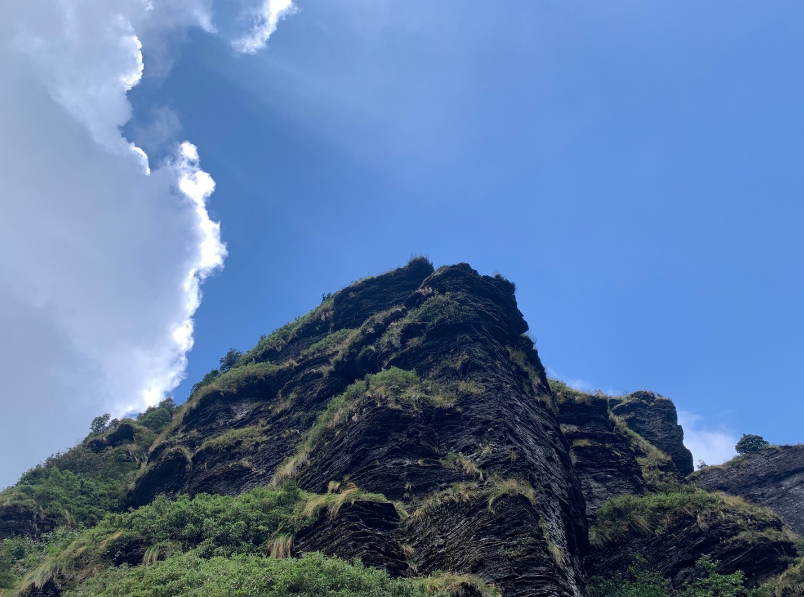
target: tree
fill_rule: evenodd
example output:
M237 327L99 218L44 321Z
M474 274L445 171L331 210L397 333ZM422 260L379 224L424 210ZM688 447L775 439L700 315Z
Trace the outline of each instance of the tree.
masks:
M241 352L233 348L228 351L224 357L219 360L220 365L219 369L221 373L225 373L235 366L239 360L242 356Z
M756 452L771 445L759 435L744 434L735 447L736 451L741 455Z
M767 593L763 588L748 589L744 586L745 576L743 572L739 570L730 574L722 574L716 571L720 562L712 559L709 555L702 555L695 564L699 577L682 593L683 597L766 597Z
M90 430L91 434L97 434L101 433L106 430L111 419L111 415L108 413L103 414L103 415L95 417L92 421L90 426Z

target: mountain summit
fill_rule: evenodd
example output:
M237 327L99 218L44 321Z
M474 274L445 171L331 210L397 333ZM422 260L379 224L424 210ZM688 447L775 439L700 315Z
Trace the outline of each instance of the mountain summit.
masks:
M0 537L27 537L31 545L48 545L47 554L9 560L8 595L111 595L125 586L156 597L153 587L166 578L183 579L175 594L219 594L239 594L221 579L260 577L255 595L327 594L333 578L351 575L351 595L476 595L584 597L597 589L587 579L628 578L636 562L658 576L668 591L680 591L695 580L701 555L715 561L718 575L739 574L750 587L782 573L795 555L794 536L771 511L733 496L709 492L687 482L693 464L671 400L646 391L614 398L582 393L548 379L515 299L515 285L500 276L482 276L465 263L436 269L421 257L396 270L359 281L327 298L313 311L260 340L254 348L198 382L187 402L177 409L168 403L133 420L103 424L79 446L30 472L0 501ZM299 574L295 591L273 592L281 575ZM310 593L307 566L330 571Z

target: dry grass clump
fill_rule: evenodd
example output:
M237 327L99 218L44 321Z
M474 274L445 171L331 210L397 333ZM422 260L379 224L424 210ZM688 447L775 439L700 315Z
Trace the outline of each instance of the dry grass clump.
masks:
M673 492L648 494L644 496L624 495L610 499L597 512L597 524L590 529L590 541L597 546L625 537L634 532L645 535L661 535L680 523L687 524L693 519L700 530L706 530L714 521L725 520L735 522L751 531L757 526L763 526L775 520L773 513L766 509L749 503L740 498L720 493L712 493L699 489L682 489Z
M477 593L483 597L500 597L499 591L492 585L486 583L480 578L474 575L439 572L425 578L420 581L428 595L438 595L445 594L449 595L462 594L468 588L474 589Z

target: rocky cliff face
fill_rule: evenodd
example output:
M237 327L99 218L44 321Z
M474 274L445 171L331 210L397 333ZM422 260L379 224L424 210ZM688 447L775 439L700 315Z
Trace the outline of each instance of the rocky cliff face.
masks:
M152 450L147 467L131 495L132 505L147 503L158 493L238 492L257 485L293 480L313 493L351 484L407 503L414 512L406 521L394 521L391 515L361 518L365 524L381 523L360 533L382 537L384 561L399 574L401 545L408 545L410 567L420 573L443 569L477 574L501 587L505 595L584 595L581 557L587 546L584 498L570 460L569 448L556 418L550 389L514 297L514 286L500 277L481 276L465 264L433 270L429 263L417 259L403 269L358 283L340 292L305 319L265 340L242 359L241 365L195 393L180 422ZM333 549L335 544L309 535L299 544L306 549Z
M679 473L684 476L688 475L694 471L692 453L683 445L683 429L678 423L676 410L671 400L651 392L643 391L637 391L623 398L612 398L610 406L613 414L622 419L630 428L670 456Z
M561 428L571 447L570 455L581 484L586 503L586 514L590 522L594 521L596 511L609 499L625 494L641 495L649 491L649 485L644 479L638 459L641 455L635 448L632 439L617 425L610 412L607 398L594 396L570 390L556 383L559 408L558 416Z
M691 482L698 486L711 491L720 491L733 495L740 496L771 509L796 533L804 534L804 444L772 447L739 457L719 466L710 466L696 472L691 478Z

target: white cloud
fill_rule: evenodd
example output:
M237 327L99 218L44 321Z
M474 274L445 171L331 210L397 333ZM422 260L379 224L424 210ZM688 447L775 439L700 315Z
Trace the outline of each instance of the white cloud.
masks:
M678 414L680 423L684 431L684 443L691 452L696 463L701 460L710 465L722 463L737 455L734 448L739 438L736 434L719 424L714 428L704 423L703 418L699 415L686 411L680 410Z
M269 38L276 30L280 20L294 13L297 9L293 0L264 0L254 16L254 26L250 33L234 41L233 46L242 53L253 54L265 47Z
M119 133L133 113L126 94L154 64L165 74L173 45L193 25L212 32L211 0L175 0L152 3L148 0L4 0L0 5L0 57L3 79L0 89L0 206L0 379L0 487L12 483L20 472L84 436L91 417L105 411L122 411L155 403L182 380L193 338L193 315L201 301L200 284L221 266L226 255L218 224L210 219L205 205L215 186L212 177L200 168L198 151L191 143L161 138L159 144L174 147L173 158L155 168L146 154ZM254 35L264 41L288 9L282 10L267 25L259 23ZM150 61L143 62L143 44Z

